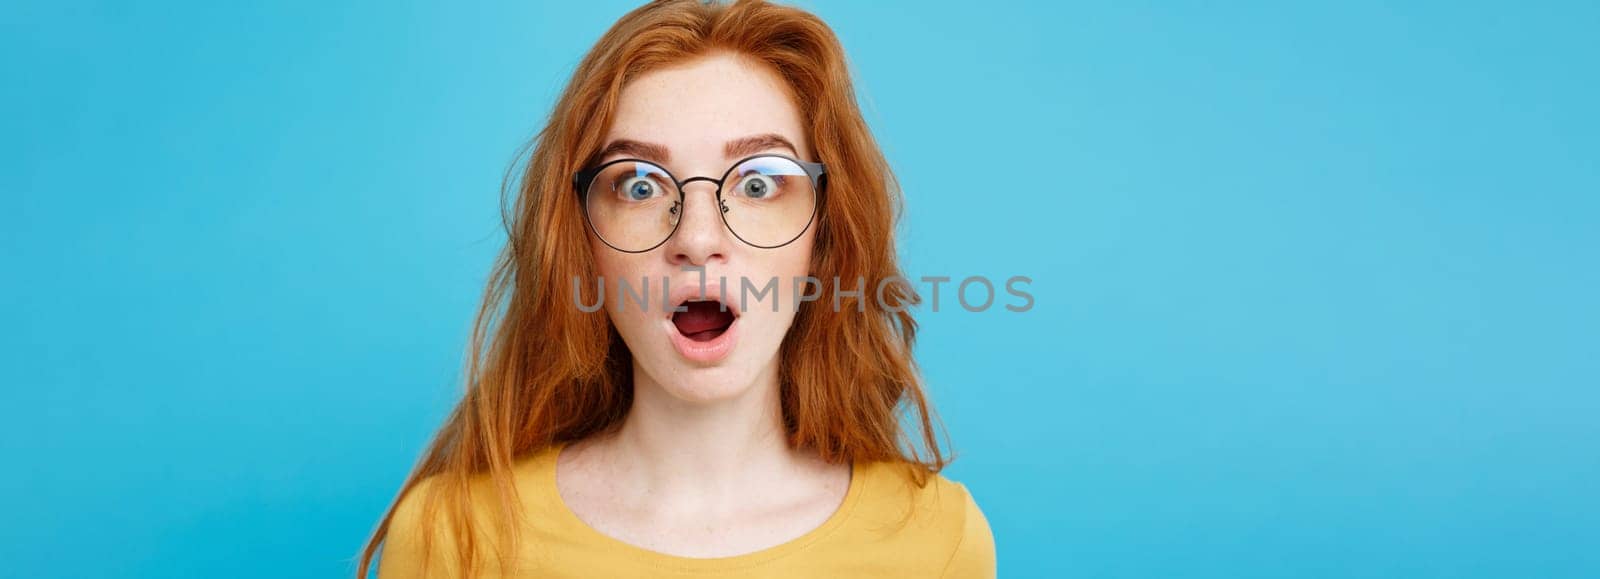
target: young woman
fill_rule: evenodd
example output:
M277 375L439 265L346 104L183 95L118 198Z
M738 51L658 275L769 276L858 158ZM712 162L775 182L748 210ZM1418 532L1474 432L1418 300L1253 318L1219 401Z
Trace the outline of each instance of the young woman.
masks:
M948 464L933 435L931 414L911 358L915 323L905 309L919 300L897 269L892 231L900 200L892 175L859 113L840 44L825 23L801 10L759 2L708 4L690 0L653 2L622 17L584 58L534 144L508 224L509 243L499 259L473 335L466 392L362 553L358 574L364 578L377 555L379 578L494 576L561 577L713 576L722 577L993 577L994 545L986 519L965 486L938 474ZM920 437L901 427L901 410L910 410Z

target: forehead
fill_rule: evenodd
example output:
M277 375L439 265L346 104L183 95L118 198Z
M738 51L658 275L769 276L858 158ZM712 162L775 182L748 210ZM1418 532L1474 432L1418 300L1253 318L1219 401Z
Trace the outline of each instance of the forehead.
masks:
M798 109L781 77L770 68L752 59L729 53L718 53L642 74L628 83L619 96L618 108L606 140L627 139L664 145L671 151L673 164L686 168L692 164L724 161L723 148L727 141L753 135L773 133L786 137L800 149L797 153L805 157L809 152ZM720 168L699 167L695 170L715 170Z

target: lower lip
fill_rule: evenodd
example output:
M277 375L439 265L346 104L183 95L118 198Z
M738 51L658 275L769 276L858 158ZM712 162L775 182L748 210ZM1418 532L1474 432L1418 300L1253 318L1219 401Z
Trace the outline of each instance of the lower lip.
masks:
M682 357L693 362L705 364L717 362L728 356L736 343L738 327L738 318L735 318L733 323L716 338L703 342L691 340L680 332L670 319L664 320L667 332L675 348Z

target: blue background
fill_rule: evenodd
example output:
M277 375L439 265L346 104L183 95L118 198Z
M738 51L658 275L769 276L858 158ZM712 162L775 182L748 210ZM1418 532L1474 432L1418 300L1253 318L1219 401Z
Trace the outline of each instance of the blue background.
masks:
M945 474L972 487L994 528L1002 577L1600 577L1600 267L1599 10L1594 3L1338 2L911 4L806 1L838 31L853 62L865 111L909 196L902 250L912 275L1032 276L1033 311L924 311L919 356L960 458ZM516 147L536 132L576 60L631 2L434 4L8 2L0 10L0 429L0 575L12 577L347 576L358 549L455 396L468 326L499 244L498 185Z

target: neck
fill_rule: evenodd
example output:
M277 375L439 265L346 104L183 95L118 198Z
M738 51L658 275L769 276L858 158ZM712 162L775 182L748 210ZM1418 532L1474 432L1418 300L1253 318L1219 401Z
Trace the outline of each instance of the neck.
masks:
M706 401L686 400L667 391L635 364L633 403L618 434L605 443L605 462L615 481L633 490L641 500L659 501L666 496L702 508L729 504L731 498L746 495L774 485L807 466L805 458L789 447L782 424L776 359L736 396Z

